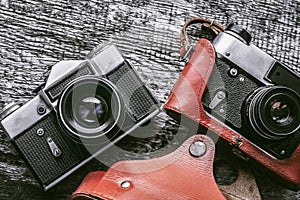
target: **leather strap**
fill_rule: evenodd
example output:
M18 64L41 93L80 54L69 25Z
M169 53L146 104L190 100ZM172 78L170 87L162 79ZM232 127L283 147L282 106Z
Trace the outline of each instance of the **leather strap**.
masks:
M225 198L219 189L213 177L213 164L215 149L213 141L208 136L202 135L194 135L186 141L177 149L171 153L165 156L148 160L122 161L115 164L105 173L100 171L89 173L78 188L72 195L72 200L87 199L101 199L108 200L112 199L116 200L131 199L192 199L199 200L204 199L225 200ZM206 145L201 147L207 151L198 148L196 144ZM202 156L201 151L205 153Z
M224 31L224 27L216 22L212 20L204 18L193 18L191 19L185 23L181 31L180 44L181 45L180 52L181 57L184 58L186 54L190 47L190 41L187 33L187 29L190 25L198 23L202 24L202 29L207 28L205 29L210 29L215 36L219 34L220 32Z

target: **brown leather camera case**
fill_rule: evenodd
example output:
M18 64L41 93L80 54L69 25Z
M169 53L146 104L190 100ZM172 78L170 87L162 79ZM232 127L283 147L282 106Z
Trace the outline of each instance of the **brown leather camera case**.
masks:
M118 200L131 199L135 200L142 199L155 199L159 200L168 199L176 199L180 200L191 199L199 200L203 199L224 200L226 199L219 189L214 179L213 172L213 164L215 149L213 141L208 136L199 134L191 137L187 140L177 149L171 153L162 157L145 160L141 160L121 161L113 165L107 172L99 171L89 173L72 196L72 200L87 199L93 199ZM191 145L196 142L201 142L205 145L206 149L203 153L196 156L190 154Z
M238 133L222 123L209 116L205 111L202 104L201 99L214 66L215 60L215 53L213 45L208 40L201 38L197 43L195 47L194 52L175 85L164 107L167 112L170 116L184 116L209 129L241 150L256 160L260 163L286 180L294 184L299 188L300 186L300 145L288 159L280 160L271 157Z

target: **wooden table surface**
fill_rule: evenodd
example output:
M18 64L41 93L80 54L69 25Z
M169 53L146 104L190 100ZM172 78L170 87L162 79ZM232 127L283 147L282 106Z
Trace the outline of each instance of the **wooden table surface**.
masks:
M127 59L131 61L160 102L164 103L175 82L184 66L179 60L179 34L182 26L186 20L192 17L205 17L213 19L224 25L234 21L250 30L254 38L253 43L293 69L300 72L299 62L300 44L300 2L296 0L270 0L266 1L250 0L199 1L191 0L98 0L70 0L66 1L58 0L53 1L43 0L0 0L0 110L6 103L14 101L23 103L33 98L37 94L33 91L44 83L53 65L61 60L73 60L84 59L87 53L104 40L110 39L121 49ZM92 170L105 169L104 165L94 161L83 167L48 192L42 190L4 133L0 129L0 199L68 199L87 173ZM171 148L181 143L186 136L186 127L180 127L176 122L162 113L157 119L155 130L149 132L154 132L152 138L144 142L136 142L133 148L134 154L103 155L103 162L108 165L122 159L144 159L154 157L156 150L166 147ZM254 167L253 170L263 199L300 199L300 192L291 190L279 183L274 181L269 176ZM219 170L218 178L225 179L232 175L224 170Z

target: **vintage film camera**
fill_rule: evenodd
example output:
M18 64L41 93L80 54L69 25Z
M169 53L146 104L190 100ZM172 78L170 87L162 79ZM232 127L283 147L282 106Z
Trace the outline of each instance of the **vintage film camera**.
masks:
M198 41L191 56L180 77L173 89L164 107L169 114L179 120L182 115L212 130L224 139L228 141L236 147L234 152L245 158L244 152L271 170L292 183L300 185L300 114L300 77L288 67L281 64L272 57L254 45L250 44L252 37L247 31L238 25L231 24L213 39L212 43L203 38Z
M10 104L3 109L1 125L15 146L23 156L45 190L49 189L80 167L137 128L147 122L160 111L158 102L145 85L129 62L125 60L114 44L107 43L98 47L90 54L86 60L80 60L62 61L53 66L45 86L38 95L21 107L16 104Z

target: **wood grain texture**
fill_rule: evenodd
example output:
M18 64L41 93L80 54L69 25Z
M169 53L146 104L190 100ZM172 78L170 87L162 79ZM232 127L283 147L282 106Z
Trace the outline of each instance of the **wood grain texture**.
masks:
M52 65L63 59L83 59L90 50L103 41L109 39L116 43L129 61L133 63L139 73L160 101L163 104L185 64L178 61L179 53L179 36L180 30L185 21L191 17L201 16L211 18L224 25L230 22L234 21L250 30L254 38L254 43L280 61L288 65L296 71L300 72L299 64L300 44L300 5L298 0L268 0L264 1L252 0L237 1L233 0L216 1L212 0L205 1L195 0L114 0L92 1L82 0L55 1L41 0L0 0L0 110L4 107L5 103L13 101L23 103L37 95L34 91L40 85L44 83ZM0 199L68 199L84 177L89 171L105 168L95 161L84 167L51 190L47 192L42 191L19 155L0 129L0 186L1 190ZM107 164L124 159L150 158L156 155L156 150L165 147L170 150L187 138L186 128L180 127L173 120L162 114L156 119L152 137L144 142L138 141L133 148L133 153L121 153L116 156L107 153L102 156L101 161ZM263 199L300 199L300 193L289 189L274 181L266 174L257 170L256 174ZM197 34L196 29L192 29L191 34Z

